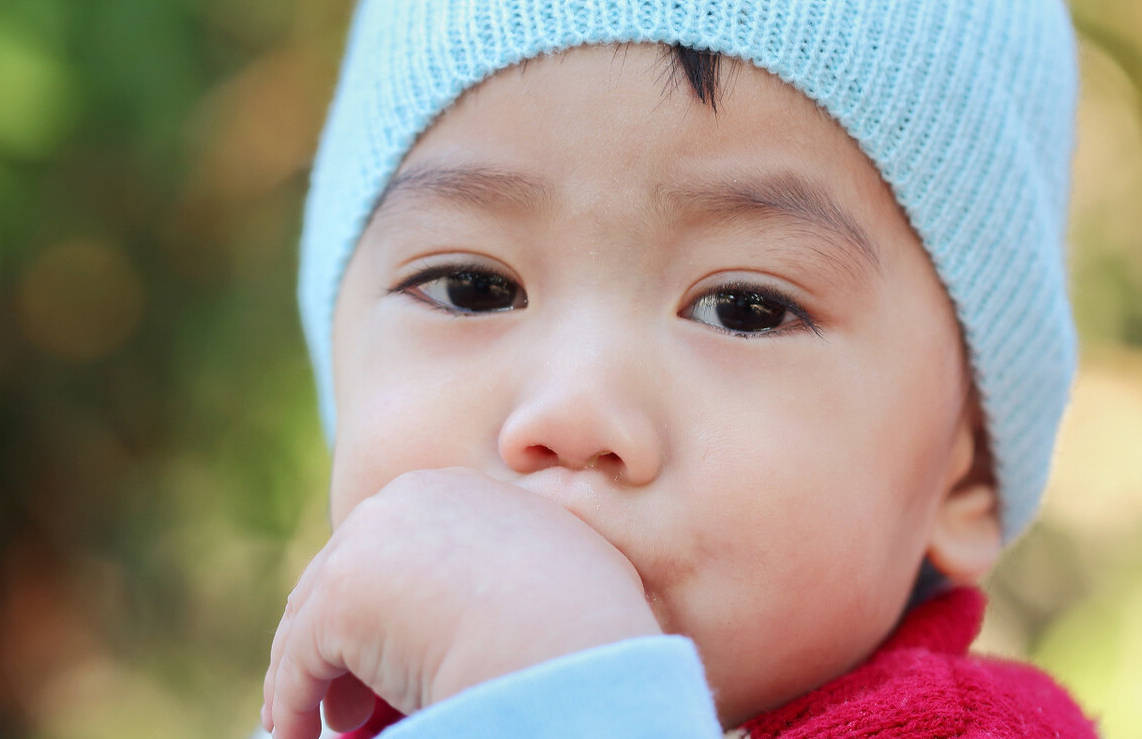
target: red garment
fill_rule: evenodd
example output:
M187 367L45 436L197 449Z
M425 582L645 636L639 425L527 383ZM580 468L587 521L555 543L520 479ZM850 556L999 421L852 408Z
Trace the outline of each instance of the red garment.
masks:
M1018 662L968 654L968 648L979 632L987 599L980 589L960 587L935 597L908 612L891 636L863 663L850 672L774 710L745 722L738 734L749 739L819 737L997 737L1062 737L1079 739L1096 736L1094 725L1060 686L1038 669ZM369 739L403 717L379 698L373 717L359 730L343 735L341 739Z
M968 648L981 627L986 598L979 589L955 588L911 609L894 632L869 659L850 672L801 697L743 724L743 735L755 739L780 736L786 739L805 737L1061 737L1082 739L1097 736L1093 725L1063 689L1037 668L1011 661L968 654Z

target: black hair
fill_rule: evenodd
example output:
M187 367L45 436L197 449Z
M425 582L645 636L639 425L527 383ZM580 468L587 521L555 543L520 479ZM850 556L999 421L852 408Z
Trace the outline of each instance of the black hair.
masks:
M717 98L719 91L719 76L722 57L721 53L705 50L697 50L677 43L667 48L671 79L676 81L679 75L685 77L699 101L710 106L713 111L717 112Z

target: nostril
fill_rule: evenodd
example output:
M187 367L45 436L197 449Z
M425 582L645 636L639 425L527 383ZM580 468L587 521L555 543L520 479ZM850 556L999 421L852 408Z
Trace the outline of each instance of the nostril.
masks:
M558 455L551 449L544 445L532 445L526 448L527 454L539 461L545 462L556 459Z
M596 455L589 460L585 466L588 468L612 468L621 463L621 458L614 453L608 451Z
M598 469L609 477L615 482L619 482L624 475L624 462L620 456L612 452L606 452L594 457L587 465L588 468Z
M558 453L545 445L538 444L526 447L526 454L534 464L546 466L559 463L560 457ZM611 451L605 451L592 456L582 466L588 469L594 468L612 469L622 465L621 457Z

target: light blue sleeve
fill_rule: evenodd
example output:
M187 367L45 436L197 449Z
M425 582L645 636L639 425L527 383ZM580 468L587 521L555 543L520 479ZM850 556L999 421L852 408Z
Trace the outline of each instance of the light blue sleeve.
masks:
M408 739L482 737L509 739L608 737L670 739L722 738L722 733L701 661L691 640L678 636L656 636L635 638L566 655L478 685L416 713L380 734L383 739Z

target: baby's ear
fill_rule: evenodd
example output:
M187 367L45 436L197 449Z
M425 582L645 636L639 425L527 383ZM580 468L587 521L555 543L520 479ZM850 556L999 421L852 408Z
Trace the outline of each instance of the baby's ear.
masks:
M962 419L953 448L950 480L938 508L932 531L927 554L932 564L955 584L976 584L991 569L1000 554L1002 537L998 511L998 494L981 409L974 390L968 399L968 408Z

